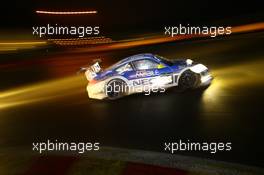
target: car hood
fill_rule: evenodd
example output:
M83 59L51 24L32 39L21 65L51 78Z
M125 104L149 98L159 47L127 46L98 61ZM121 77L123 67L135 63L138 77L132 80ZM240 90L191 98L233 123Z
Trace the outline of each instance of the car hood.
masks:
M188 59L173 59L175 60L171 60L172 64L171 68L176 72L180 71L185 68L188 67L192 66L194 64L189 64L191 65L187 64L186 60Z

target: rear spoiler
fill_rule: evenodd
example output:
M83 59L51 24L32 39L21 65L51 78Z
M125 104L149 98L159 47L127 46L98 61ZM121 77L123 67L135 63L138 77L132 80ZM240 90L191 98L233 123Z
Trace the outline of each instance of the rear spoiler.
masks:
M92 65L84 67L81 67L79 71L76 73L78 74L82 72L85 72L85 75L88 81L91 81L101 70L100 64L101 60L99 59L93 60L94 63Z

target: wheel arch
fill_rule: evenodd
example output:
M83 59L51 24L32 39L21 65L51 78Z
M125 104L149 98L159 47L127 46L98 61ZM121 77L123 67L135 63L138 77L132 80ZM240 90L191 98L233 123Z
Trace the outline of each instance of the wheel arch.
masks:
M111 77L106 80L105 81L105 85L106 85L111 81L116 79L120 79L124 81L127 85L129 84L128 79L124 78L126 77L120 76L115 76Z

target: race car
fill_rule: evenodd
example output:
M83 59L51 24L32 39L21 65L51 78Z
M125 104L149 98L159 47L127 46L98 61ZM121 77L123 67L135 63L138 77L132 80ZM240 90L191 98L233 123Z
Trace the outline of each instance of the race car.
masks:
M166 88L177 87L184 90L201 87L202 86L209 86L213 78L208 69L204 64L196 63L190 59L177 59L171 60L158 55L147 53L143 54L137 54L123 59L103 71L100 65L101 60L96 60L92 66L80 68L85 71L85 75L88 81L87 90L89 98L98 99L108 99L112 100L136 93L144 93L148 95L152 92L165 92Z

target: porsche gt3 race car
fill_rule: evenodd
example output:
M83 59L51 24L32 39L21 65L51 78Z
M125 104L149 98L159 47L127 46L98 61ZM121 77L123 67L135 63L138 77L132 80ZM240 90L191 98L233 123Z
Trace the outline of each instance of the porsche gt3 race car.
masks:
M195 63L189 59L182 59L170 60L158 55L150 54L138 54L126 58L116 63L110 67L104 70L101 69L98 59L92 66L81 68L85 71L85 75L88 81L87 90L89 98L100 99L117 99L124 96L136 93L144 93L148 96L150 92L164 92L168 88L177 86L183 90L210 85L212 78L206 66L199 63Z

